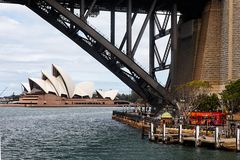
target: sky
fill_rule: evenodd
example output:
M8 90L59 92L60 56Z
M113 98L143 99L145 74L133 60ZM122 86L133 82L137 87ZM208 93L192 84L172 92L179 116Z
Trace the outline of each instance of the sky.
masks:
M6 96L14 94L18 94L22 93L21 82L27 82L29 77L41 78L41 69L51 74L51 64L56 64L65 70L76 84L81 82L88 81L94 82L95 86L95 89L104 89L102 90L117 89L121 93L130 93L131 89L120 80L86 52L59 31L38 16L26 7L24 6L12 4L0 4L0 96ZM107 12L102 12L95 18L89 18L87 22L108 39L110 35L110 14ZM147 71L148 71L148 27L147 27L140 44L135 57L137 63ZM122 13L116 13L116 43L119 47L122 39L125 32L126 15ZM144 19L146 15L138 15L133 26L133 42L135 41ZM157 44L161 46L159 52L164 52L165 48L166 39L163 39ZM161 83L163 83L167 78L167 72L159 74ZM4 89L5 93L1 93Z

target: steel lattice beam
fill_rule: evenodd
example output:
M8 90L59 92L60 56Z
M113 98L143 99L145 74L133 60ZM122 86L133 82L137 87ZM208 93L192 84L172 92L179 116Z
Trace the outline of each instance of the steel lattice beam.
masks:
M173 98L166 89L170 85L171 77L168 80L165 88L156 81L155 72L172 68L173 64L166 64L171 51L172 61L176 53L177 45L177 28L176 30L177 22L177 9L185 11L187 13L185 8L190 7L184 4L195 5L199 3L203 4L208 0L200 0L189 3L181 0L172 1L166 0L157 1L159 0L137 0L112 0L111 2L106 0L18 0L7 0L2 2L8 2L24 4L71 39L112 72L120 79L153 106L158 107L157 111L165 106L163 105L175 105L175 102ZM111 11L111 41L109 41L91 27L87 22L87 18L93 13L99 12L99 10ZM149 22L149 74L134 62L134 57L146 26ZM119 11L127 13L127 22L126 33L119 48L115 46L115 11ZM132 26L138 13L144 13L146 16L139 34L132 49ZM168 43L167 43L165 52L162 56L159 52L156 41L165 36L170 35ZM158 18L159 10L164 11L165 18L162 25ZM171 29L167 29L169 19L172 13L171 21L172 25ZM80 9L80 15L78 16L73 13L75 9ZM127 50L127 55L123 53L124 42L126 44ZM178 4L178 8L173 4ZM158 65L155 64L155 58Z
M43 1L33 1L27 6L32 10L42 17L70 38L111 71L130 87L146 100L152 105L156 107L162 108L166 104L174 104L173 99L169 93L156 81L140 67L130 58L123 53L102 36L98 33L92 28L83 20L76 16L63 6L56 1L52 0L47 0ZM80 35L73 31L73 28L78 31L79 30L85 34L87 38L79 36ZM66 22L67 22L72 25L67 25ZM73 25L75 27L70 27Z
M120 79L131 88L158 110L162 108L166 105L175 105L175 102L173 98L166 89L168 88L171 82L171 75L168 80L165 88L157 82L155 75L155 72L167 69L173 68L177 45L177 11L182 12L185 19L196 17L200 16L201 10L208 0L199 0L188 2L181 0L160 0L162 1L154 0L120 0L111 0L113 1L105 0L17 0L0 0L0 3L16 3L25 5L59 30L67 36L91 55L112 72ZM99 10L111 11L111 41L109 41L91 27L87 22L87 18L92 14L99 14ZM146 26L149 22L149 74L134 62L134 57ZM125 35L119 48L115 46L115 12L119 11L127 13L127 25ZM139 34L132 49L132 26L138 13L143 13L147 15L143 23ZM170 34L164 55L160 55L156 42L158 39ZM165 11L165 18L162 24L160 22L158 18L158 11ZM172 65L166 63L169 56L170 50ZM124 45L126 42L127 55L122 52ZM80 10L80 14L78 17L74 12L75 8ZM171 29L167 29L168 22L171 16ZM158 61L158 66L155 66L154 59ZM172 69L170 75L174 72ZM197 8L194 10L191 8Z

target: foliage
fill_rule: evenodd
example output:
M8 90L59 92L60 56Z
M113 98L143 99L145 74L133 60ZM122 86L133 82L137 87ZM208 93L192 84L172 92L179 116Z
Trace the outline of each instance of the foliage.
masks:
M221 94L220 93L222 99L228 110L232 110L232 112L239 112L240 110L240 79L236 81L232 81L227 85L225 86L225 90L223 90Z
M136 103L142 103L143 101L143 99L137 94L135 93L137 92L131 91L131 94L119 94L117 95L118 99L123 100L129 101L134 103L138 102Z
M205 94L200 94L202 95L198 95L198 96L195 102L194 102L196 107L197 107L196 109L200 111L213 111L219 109L221 107L219 98L218 98L217 94L213 94L209 95Z
M177 86L177 90L184 90L184 92L189 92L186 94L192 95L190 96L195 96L197 95L206 93L209 89L210 87L211 89L211 85L208 83L210 82L198 80L194 80L192 81L191 81L185 84L181 85L178 88Z
M131 93L129 101L132 102L136 102L140 97L136 92L132 91L131 92Z
M130 95L126 94L122 93L124 94L119 94L118 92L117 98L121 100L124 100L129 101L130 97Z
M182 85L176 88L176 96L179 102L180 110L180 114L184 115L182 116L187 116L187 113L192 111L198 108L198 104L200 104L199 100L198 100L200 97L200 95L207 95L211 86L208 81L195 80Z

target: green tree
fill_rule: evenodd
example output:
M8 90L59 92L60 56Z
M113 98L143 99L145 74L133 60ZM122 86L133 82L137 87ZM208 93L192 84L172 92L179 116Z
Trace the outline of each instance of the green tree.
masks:
M130 99L129 101L134 103L137 102L141 102L142 100L142 99L137 93L132 90L131 92Z
M144 102L143 101L143 100L136 92L132 91L131 90L131 94L123 94L125 93L121 94L118 94L117 97L118 99L123 100L129 101L135 103L135 102L140 103Z
M124 100L128 101L130 96L130 95L122 93L123 94L118 93L117 98L120 100Z
M187 114L192 111L197 109L198 107L198 99L200 95L207 95L211 86L208 81L195 80L193 81L191 81L176 88L176 96L178 100L180 108L180 114L181 114L185 117L187 117Z
M236 81L232 81L227 85L225 86L225 90L222 91L222 93L220 93L222 99L226 107L230 112L230 110L234 113L239 112L240 110L240 79Z
M202 111L214 111L220 108L221 107L219 98L218 98L217 94L213 94L209 95L205 94L200 94L202 95L198 95L194 105L195 105L197 110Z

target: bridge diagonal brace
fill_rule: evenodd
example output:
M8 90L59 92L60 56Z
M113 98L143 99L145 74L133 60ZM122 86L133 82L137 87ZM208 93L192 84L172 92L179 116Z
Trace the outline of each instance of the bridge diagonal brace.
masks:
M97 1L98 0L93 0L93 1L90 7L84 17L86 20L88 18L92 11L94 6Z
M62 25L62 23L56 19L54 19L50 16L48 16L46 12L44 12L40 9L35 6L36 7L31 6L27 6L43 18L54 26L63 33L70 38L81 47L102 64L112 72L119 77L122 81L126 83L138 93L143 93L141 88L140 88L136 82L130 80L128 79L133 79L132 75L130 74L127 75L127 72L125 72L118 66L113 64L116 64L116 60L112 60L111 57L106 56L104 53L98 54L95 53L100 52L94 47L92 47L92 44L86 39L82 37L81 37L77 34L68 34L70 33L66 31L70 28L65 27L67 26ZM145 99L147 99L146 94L141 94L139 95Z
M169 37L166 48L165 49L163 60L162 60L165 65L167 61L167 59L168 58L171 48L171 37Z
M122 63L129 65L139 76L140 74L142 78L155 88L156 87L164 97L169 98L170 98L170 95L166 95L168 94L165 89L152 79L151 78L148 74L135 63L129 58L120 51L107 40L102 36L96 32L96 31L83 21L67 10L54 0L45 0L45 1L61 13L66 17L67 17L79 27L80 27L82 31L88 34L92 37L99 43L103 46L113 54L120 60L122 61Z
M175 105L173 99L169 93L156 81L151 77L139 66L135 62L122 52L96 31L86 23L86 21L75 15L69 10L54 0L32 0L28 7L39 15L71 39L96 59L113 73L121 80L131 88L145 100L149 102L153 106L158 108L163 108L165 104ZM81 37L81 35L86 37L87 38ZM74 26L70 26L71 23ZM82 32L83 34L79 33Z
M154 53L156 58L159 65L159 66L162 65L162 60L157 48L156 44L154 44Z
M122 50L127 39L127 32L126 32L123 38L119 48L120 52ZM137 15L137 13L134 13L132 17L131 23L132 22L131 24L133 25L134 22Z
M132 56L136 55L135 54L141 39L146 28L147 24L150 19L150 18L152 15L154 11L154 10L157 0L154 0L150 9L150 10L145 19L139 34L137 38L133 48L132 51Z

